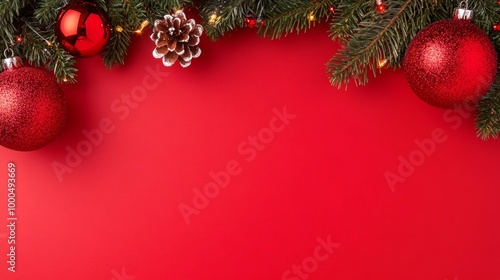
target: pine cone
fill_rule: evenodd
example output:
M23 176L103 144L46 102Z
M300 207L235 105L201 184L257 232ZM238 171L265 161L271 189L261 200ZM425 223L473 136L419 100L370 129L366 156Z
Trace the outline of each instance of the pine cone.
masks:
M164 66L171 67L177 59L181 66L186 67L190 65L192 58L196 58L200 56L201 50L198 45L200 41L200 37L203 31L203 27L192 19L187 20L186 15L181 11L174 14L165 15L163 20L155 20L153 31L151 38L155 43L156 47L153 52L153 57L162 58Z

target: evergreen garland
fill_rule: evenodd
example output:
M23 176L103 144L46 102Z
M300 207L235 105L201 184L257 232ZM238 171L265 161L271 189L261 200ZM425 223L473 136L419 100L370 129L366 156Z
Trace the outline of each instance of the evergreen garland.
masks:
M384 61L385 67L397 68L401 67L406 48L418 31L433 22L451 17L453 10L459 3L449 0L384 0L387 10L384 14L376 11L376 0L202 0L198 1L186 0L94 0L109 16L113 30L109 43L101 53L104 65L109 68L124 64L133 32L146 20L151 24L157 19L166 14L185 7L193 7L198 10L208 37L212 40L216 40L230 31L245 27L245 17L252 15L266 22L256 28L259 35L273 39L278 39L293 32L305 32L317 23L329 22L329 37L342 43L342 47L325 65L332 85L338 87L347 86L351 80L357 85L367 84L370 71L374 76L382 71L379 61ZM54 0L0 0L0 53L9 48L35 66L43 66L52 71L60 82L76 82L75 58L62 49L55 40L54 25L58 13L65 5L64 1ZM500 131L500 75L497 74L496 82L478 104L478 110L476 118L477 133L482 139L497 138ZM500 52L500 33L493 31L492 27L500 20L500 6L497 1L485 0L470 0L469 6L474 12L473 23L480 27L491 39L498 52ZM124 31L116 32L118 26ZM16 40L18 36L22 37L21 41ZM333 6L335 13L330 12Z

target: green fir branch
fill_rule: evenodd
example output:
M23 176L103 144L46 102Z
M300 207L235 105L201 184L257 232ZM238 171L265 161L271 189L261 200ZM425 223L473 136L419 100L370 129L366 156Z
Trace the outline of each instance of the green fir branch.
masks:
M63 82L72 83L76 83L76 72L78 71L75 65L76 61L74 57L68 53L56 42L52 47L50 51L51 55L46 64L46 68L53 71L59 83Z
M484 140L491 138L497 139L500 132L500 74L498 71L494 84L478 103L475 121L477 136ZM474 10L473 22L488 34L495 47L497 53L500 53L500 36L497 31L492 31L492 26L500 21L500 7L496 1L480 0L470 1L470 9ZM500 66L500 61L498 65Z
M349 38L355 35L355 30L357 30L359 26L360 22L362 22L373 8L373 3L369 2L371 1L362 0L346 2L348 1L342 1L335 6L335 13L336 15L330 24L330 28L329 33L332 40L337 40L341 42L348 42Z
M500 132L500 73L498 70L494 83L490 89L482 98L478 103L475 121L477 136L484 140L491 138L497 139ZM498 54L500 50L500 35L496 33L492 33L490 37L491 38L497 52ZM500 68L500 60L498 64ZM494 21L498 20L493 18Z
M250 1L240 0L217 0L213 1L205 1L201 7L200 13L202 17L207 36L212 40L216 40L229 31L239 28L245 27L245 17L252 15L257 19L262 20L266 23L261 25L258 30L259 35L277 39L294 31L298 32L305 31L329 16L331 13L328 9L333 5L335 1L329 0L314 1L306 0L290 0L280 1L264 0L258 1L254 0ZM211 23L210 19L213 14L217 15L217 19L215 23ZM311 14L316 18L312 21L308 19Z
M273 7L266 14L265 18L266 22L265 26L261 27L258 34L274 39L278 39L282 36L294 32L300 33L302 31L306 31L317 23L321 23L324 19L329 17L331 14L329 7L334 5L336 1L328 0L320 0L316 1L304 0L300 0L296 1L276 1ZM309 18L311 14L315 19L311 21Z
M131 34L140 24L146 17L146 11L142 8L143 4L139 1L133 0L128 0L124 1L118 0L111 0L107 7L109 16L111 20L111 26L114 28L109 41L107 45L102 52L103 63L109 70L115 66L124 64L127 53L131 40ZM114 31L119 25L122 29L122 32Z
M3 43L0 45L0 49L2 53L8 47L14 45L14 38L16 34L16 28L15 24L18 20L16 19L19 17L21 9L25 7L27 1L21 0L0 0L0 37Z
M486 34L490 35L493 33L492 26L498 22L500 10L500 6L497 1L483 0L475 0L469 2L469 7L473 12L473 23L479 26Z
M500 132L500 75L497 75L496 80L494 84L490 89L488 93L480 100L475 121L476 121L476 128L477 136L484 140L491 138L497 139Z
M39 5L36 9L34 14L39 23L49 26L53 24L56 20L59 11L62 6L60 6L61 2L60 0L43 0L42 2L41 0Z
M76 74L77 70L75 66L76 61L74 57L65 51L56 41L54 34L50 30L44 31L36 27L34 22L29 23L25 23L30 25L25 25L23 35L24 39L20 47L22 50L22 56L26 58L27 62L31 65L37 67L43 66L54 73L58 82L60 83L65 82L72 83L76 82Z
M420 0L390 1L386 1L387 10L384 14L380 14L376 11L375 2L373 2L371 10L362 15L363 20L350 31L346 31L343 25L332 25L331 34L336 32L335 27L343 28L341 31L352 35L343 46L338 53L327 62L327 73L329 74L331 84L338 87L347 84L352 77L356 85L368 83L368 72L370 69L374 77L380 70L379 61L386 59L390 66L399 67L408 44L418 31L429 24L431 20L430 15L436 8L438 4L432 1Z
M107 69L111 69L116 66L125 64L125 57L127 54L127 50L130 44L131 40L131 34L128 32L114 32L105 48L101 54L103 63Z
M144 3L144 7L147 13L147 18L150 23L154 23L154 20L161 18L165 15L170 13L176 9L180 9L187 6L193 5L193 0L166 0L162 1L152 0L147 0L142 2Z
M204 1L201 5L200 12L203 22L205 33L212 41L216 41L223 35L229 31L244 26L244 17L252 12L251 5L256 1L240 0L217 0L213 1ZM217 18L215 22L211 22L211 16L216 14Z
M46 42L53 43L41 36L45 36L46 37L51 36L46 34L37 28L33 26L33 23L26 23L30 25L31 29L26 25L23 29L21 36L23 37L23 41L19 47L22 53L22 57L25 57L28 63L33 66L38 67L45 65L50 58L50 47Z

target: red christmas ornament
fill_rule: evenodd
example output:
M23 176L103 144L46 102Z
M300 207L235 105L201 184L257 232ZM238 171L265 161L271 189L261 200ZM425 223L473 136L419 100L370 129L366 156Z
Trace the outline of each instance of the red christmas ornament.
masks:
M244 20L245 23L247 27L253 28L257 24L257 20L255 19L254 15L250 14L251 15L246 16Z
M58 15L55 28L55 33L59 42L66 51L72 55L80 57L89 57L100 53L107 43L110 37L111 30L107 16L103 10L99 6L94 3L83 1L75 1L62 8Z
M53 76L47 72L42 70L30 67L23 67L19 57L8 58L3 60L3 66L4 72L0 73L0 145L13 150L22 151L32 151L43 147L55 139L58 134L62 131L65 123L67 109L66 102L64 95Z
M418 33L409 45L404 58L404 71L409 85L417 96L426 102L437 107L450 108L462 105L466 102L476 102L487 92L494 81L497 70L497 54L492 43L486 34L478 27L470 22L472 10L456 9L454 19L442 20L427 26Z

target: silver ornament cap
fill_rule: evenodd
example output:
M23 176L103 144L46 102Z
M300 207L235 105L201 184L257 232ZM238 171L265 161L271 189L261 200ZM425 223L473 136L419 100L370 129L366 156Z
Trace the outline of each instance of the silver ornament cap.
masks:
M472 20L473 15L473 11L465 8L455 8L454 11L453 19L468 20Z
M8 48L4 50L4 55L6 58L2 60L2 69L3 71L23 67L22 60L20 57L14 55L14 51L10 48Z
M22 60L21 58L17 56L12 56L14 57L9 57L2 60L2 67L4 71L6 70L19 68L22 67L23 67Z

